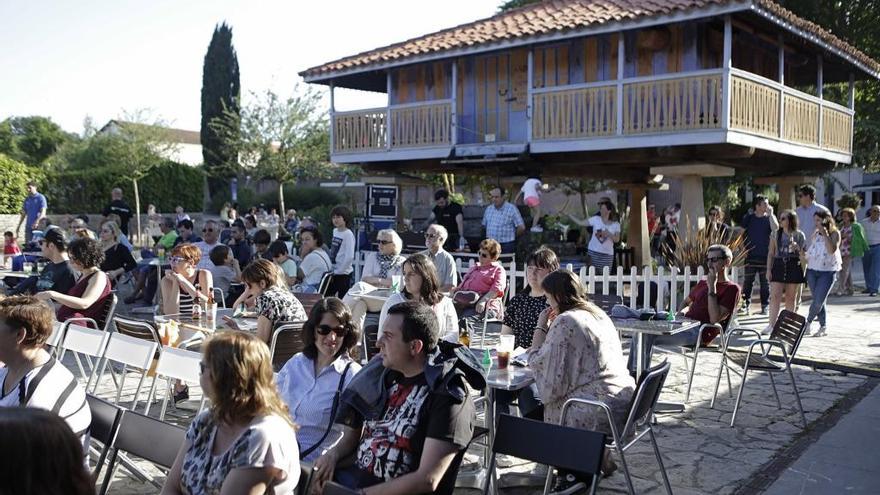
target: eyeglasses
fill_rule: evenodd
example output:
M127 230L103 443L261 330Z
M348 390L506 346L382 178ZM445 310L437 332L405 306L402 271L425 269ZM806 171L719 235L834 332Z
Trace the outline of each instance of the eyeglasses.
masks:
M330 334L330 332L334 332L338 337L343 337L347 334L348 330L346 326L341 326L333 327L329 325L323 324L316 327L316 332L320 335L325 336Z
M727 259L727 257L726 256L723 256L719 257L707 257L706 260L709 263L713 263Z
M433 233L425 233L424 235L426 239L433 239L441 237L437 234Z
M378 244L383 245L391 244L394 242L389 240L385 240L379 239L381 240L377 240Z
M482 259L483 257L487 258L490 258L489 252L481 251L480 250L479 255Z
M171 256L169 259L169 263L173 265L174 265L189 261L187 259L182 257L176 256Z
M212 233L216 230L212 229L202 229L202 232L205 233Z

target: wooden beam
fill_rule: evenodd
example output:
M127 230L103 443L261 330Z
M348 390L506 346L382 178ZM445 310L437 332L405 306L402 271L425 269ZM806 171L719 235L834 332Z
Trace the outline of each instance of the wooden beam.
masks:
M331 154L334 149L334 130L335 124L334 120L335 116L335 83L331 80L329 84L330 107L329 112L330 113L329 118L330 122L329 129L329 136L330 148Z
M624 88L623 83L625 67L625 50L624 31L618 32L617 56L617 60L616 115L616 135L620 136L623 135L623 107L624 97L623 90Z
M778 61L779 65L778 69L779 73L778 78L780 85L785 85L785 59L784 38L781 33L778 38L779 48L778 53ZM785 114L784 110L785 104L784 100L785 96L784 91L780 89L778 101L778 135L781 140L784 136L784 120Z
M457 143L458 139L458 124L457 120L458 116L457 112L458 108L458 99L457 86L458 82L457 71L458 59L453 59L451 63L451 97L452 101L451 118L451 142L454 147Z
M732 28L731 17L729 14L724 16L724 30L722 64L723 73L722 78L722 116L721 127L724 129L730 129L730 110L731 106L730 91L732 58Z
M823 65L823 58L820 53L817 57L817 95L819 99L818 124L818 145L821 149L823 145L823 102L824 98L823 93L824 80Z
M393 141L391 115L390 108L391 104L392 82L392 77L391 72L389 69L386 73L386 86L387 102L385 126L386 131L386 149L390 150Z
M530 47L528 51L527 62L527 91L526 96L527 100L526 111L526 142L530 144L532 140L533 118L533 98L532 94L534 81L534 48Z

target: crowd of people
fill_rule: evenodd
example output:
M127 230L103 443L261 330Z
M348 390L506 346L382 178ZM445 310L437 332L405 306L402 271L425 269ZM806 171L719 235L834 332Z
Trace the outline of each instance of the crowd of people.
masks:
M644 356L626 355L612 318L592 302L577 275L563 268L555 251L543 246L526 256L526 286L506 301L508 275L498 260L525 228L517 209L504 199L504 189L494 187L484 220L488 236L479 245L477 262L460 277L450 249L462 235L461 217L443 190L425 234L425 250L405 256L400 236L391 228L377 232L377 250L369 255L358 280L354 280L355 242L352 211L343 205L332 209L333 235L327 246L316 222L287 214L276 239L249 214L240 218L230 205L223 219L202 221L200 238L192 219L180 211L176 217L160 218L153 246L134 251L127 237L130 214L119 190L115 190L98 233L89 232L86 219L72 219L67 229L45 224L45 201L30 185L23 215L46 263L40 273L10 284L0 302L0 423L7 440L31 425L32 419L3 407L47 409L55 413L42 428L59 430L56 442L79 442L79 448L65 450L71 483L81 478L90 417L84 390L71 373L44 349L55 321L86 317L100 322L109 297L125 277L132 278L133 299L151 301L160 288L158 311L170 315L189 313L220 290L233 307L252 307L257 323L254 331L227 331L181 340L178 335L161 335L163 343L202 353L200 387L211 405L192 420L162 493L292 493L299 481L299 461L314 463L316 493L331 479L362 493L446 493L460 453L469 445L477 416L472 396L486 389L485 369L474 354L462 350L487 318L501 319L501 335L512 335L535 374L534 385L494 395L499 412L507 412L515 400L523 417L560 424L563 403L572 397L599 400L607 404L618 429L625 423L635 389L636 361L649 366L654 345L706 345L719 336L735 313L750 301L755 279L759 282L761 309L770 319L769 331L782 305L796 311L805 283L812 294L806 320L819 322L818 337L827 333L826 300L837 281L838 293L852 293L851 259L863 256L868 293L876 296L880 267L880 206L871 206L869 217L858 222L853 210L843 210L840 226L826 208L815 202L815 189L801 187L799 208L775 214L766 197L758 196L742 223L749 251L743 288L729 277L734 255L725 243L712 244L705 253L706 279L693 286L680 308L669 309L709 327L662 337L645 336ZM617 243L621 230L614 202L602 199L597 216L579 222L593 227L590 256L607 267L607 245ZM274 374L268 345L275 326L290 321L301 321L303 348ZM566 418L567 426L611 433L604 411L578 409ZM378 313L377 356L359 356L368 313ZM561 473L555 493L571 493L586 486L577 473ZM713 208L708 226L723 240L731 235L720 208ZM315 293L327 277L329 290L307 313L296 293ZM178 382L173 389L175 403L189 399L189 388ZM617 467L607 454L601 468L609 476ZM391 289L385 300L364 296ZM168 263L160 281L153 271ZM282 233L294 228L298 242Z

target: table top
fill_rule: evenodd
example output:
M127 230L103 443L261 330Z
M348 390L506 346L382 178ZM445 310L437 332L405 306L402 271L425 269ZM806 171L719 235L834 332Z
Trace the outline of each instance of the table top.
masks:
M684 319L680 319L675 321L657 320L617 319L612 319L616 328L622 332L647 334L652 335L672 335L701 326L701 322L696 320Z
M486 376L487 386L491 388L512 391L518 390L526 387L535 381L534 371L527 367L514 365L511 357L511 362L506 369L499 369L497 366L497 357L494 350L489 350L492 357L492 364L489 371ZM482 361L484 350L471 348L471 351L478 361Z
M232 328L224 321L223 316L229 316L231 317L233 310L228 308L217 309L217 319L211 322L206 319L204 313L199 320L193 320L191 314L182 314L156 315L153 320L157 323L163 323L173 319L183 328L196 331L201 331L207 333L211 333L224 328ZM233 318L238 328L238 329L251 332L255 331L257 327L257 320L253 318L240 318Z
M23 278L27 278L33 275L38 275L31 272L18 271L14 271L7 269L0 269L0 277L8 277Z
M387 301L393 293L390 289L378 289L368 293L357 296L366 299L371 299L383 302Z

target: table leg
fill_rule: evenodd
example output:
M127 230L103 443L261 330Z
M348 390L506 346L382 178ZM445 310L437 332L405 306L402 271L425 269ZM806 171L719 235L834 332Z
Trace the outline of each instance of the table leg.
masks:
M496 393L494 388L489 387L487 393L487 399L485 409L485 415L488 432L487 437L487 447L484 460L486 468L488 467L491 459L492 451L492 447L494 442L496 421L495 410L495 399ZM497 464L494 472L487 472L489 483L490 493L497 495L498 491L497 482L498 477L496 476L497 470Z
M645 369L645 365L643 357L643 348L644 344L641 332L634 332L632 338L633 342L632 351L636 353L635 361L636 365L635 369L636 373L636 380L637 384Z

